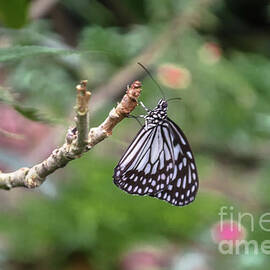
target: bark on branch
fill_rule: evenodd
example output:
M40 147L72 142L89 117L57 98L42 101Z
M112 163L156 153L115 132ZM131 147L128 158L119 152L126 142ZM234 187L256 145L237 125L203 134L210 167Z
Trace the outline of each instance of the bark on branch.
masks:
M58 169L63 167L72 160L80 157L85 152L90 150L95 145L111 135L114 127L125 117L134 110L138 103L138 98L141 92L141 84L139 81L135 81L130 87L128 85L126 93L117 107L112 109L109 115L101 125L97 127L89 129L88 124L89 115L88 106L91 94L86 88L87 81L83 81L76 87L77 91L76 107L74 107L76 115L75 120L76 127L68 130L65 143L60 147L54 150L49 157L42 162L30 168L22 168L10 173L4 173L0 172L0 189L10 189L16 187L34 188L40 186L45 181L46 177Z

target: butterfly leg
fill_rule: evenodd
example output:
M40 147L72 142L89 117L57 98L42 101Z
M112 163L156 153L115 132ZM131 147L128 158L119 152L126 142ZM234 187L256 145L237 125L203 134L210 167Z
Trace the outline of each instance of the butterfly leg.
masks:
M137 116L129 114L127 117L129 118L133 118L138 122L141 127L144 125L139 121L138 117L139 118L144 118L144 115L141 115Z
M149 112L151 110L149 109L144 105L142 101L140 101L140 105L143 107L146 112Z

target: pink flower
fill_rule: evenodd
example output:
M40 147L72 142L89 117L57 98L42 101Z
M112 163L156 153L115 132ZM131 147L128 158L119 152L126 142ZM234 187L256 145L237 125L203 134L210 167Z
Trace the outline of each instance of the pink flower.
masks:
M162 84L171 88L176 89L181 89L186 88L190 85L191 81L191 75L188 69L185 68L174 64L168 63L166 64L162 64L158 69L158 77Z
M145 246L140 248L139 248L132 250L131 250L125 254L124 255L120 263L121 269L126 270L145 270L156 269L154 270L163 269L168 263L168 259L165 251L151 246Z
M246 237L246 231L244 227L240 224L234 221L228 220L224 220L224 221L214 224L214 225L211 230L212 238L215 243L218 243L224 240L228 240L234 242L238 240L244 240Z

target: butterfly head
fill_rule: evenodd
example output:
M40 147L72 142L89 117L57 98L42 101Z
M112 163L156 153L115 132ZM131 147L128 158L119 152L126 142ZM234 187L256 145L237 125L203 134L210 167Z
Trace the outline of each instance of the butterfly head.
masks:
M163 110L167 112L167 110L168 104L166 100L162 99L160 99L156 108L156 109Z
M165 119L166 121L167 115L167 109L168 105L166 100L162 99L160 99L157 105L154 109L149 111L146 117L147 124L151 124L156 125L162 123Z

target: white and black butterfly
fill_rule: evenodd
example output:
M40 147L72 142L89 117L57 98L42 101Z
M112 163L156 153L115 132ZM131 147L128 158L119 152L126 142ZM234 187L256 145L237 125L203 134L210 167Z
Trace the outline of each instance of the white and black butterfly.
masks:
M161 99L153 110L149 110L142 104L148 114L144 116L145 120L145 124L140 130L133 141L128 148L119 162L114 171L114 183L121 189L131 194L144 196L148 195L165 201L176 206L184 206L194 201L199 185L197 172L194 157L186 137L180 128L171 120L167 116L168 103L165 99Z

